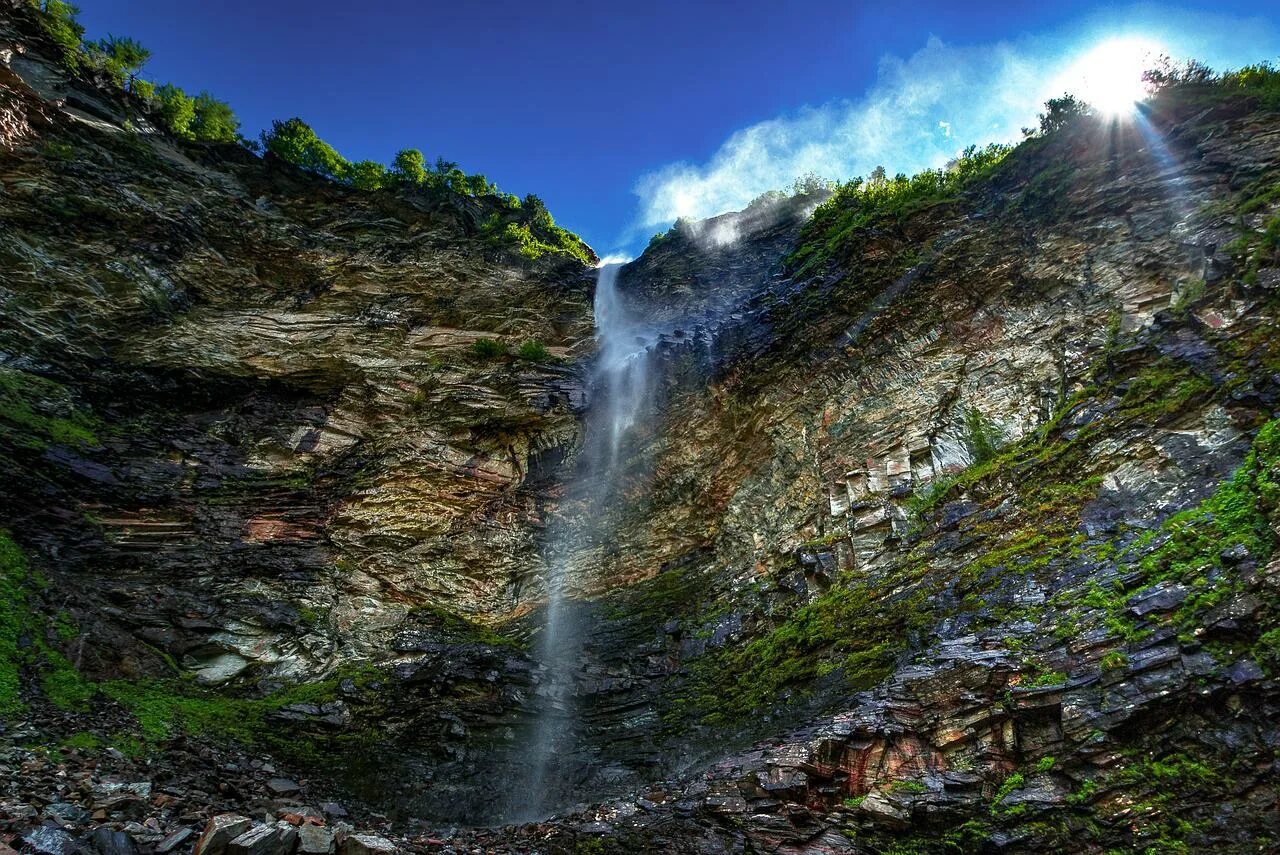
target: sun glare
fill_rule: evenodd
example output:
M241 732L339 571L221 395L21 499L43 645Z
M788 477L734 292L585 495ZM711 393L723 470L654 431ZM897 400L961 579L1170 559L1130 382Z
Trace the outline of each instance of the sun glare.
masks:
M1117 117L1131 113L1147 93L1143 74L1163 51L1158 43L1140 38L1114 38L1099 43L1078 58L1064 75L1057 89L1072 93L1092 106L1102 115Z

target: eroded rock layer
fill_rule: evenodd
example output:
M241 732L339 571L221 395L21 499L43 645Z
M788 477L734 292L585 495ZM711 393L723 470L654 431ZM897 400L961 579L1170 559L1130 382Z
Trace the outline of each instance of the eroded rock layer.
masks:
M345 189L241 149L180 143L155 130L127 97L70 73L21 9L0 21L0 510L5 619L0 625L0 713L15 724L4 733L4 831L68 840L102 827L163 851L189 850L206 822L291 851L302 832L349 851L674 852L1268 851L1275 848L1280 501L1280 267L1280 114L1245 91L1176 86L1124 124L1082 119L1025 143L956 190L862 217L810 216L825 194L764 200L742 213L677 227L619 274L623 296L656 327L654 417L636 428L601 508L580 506L567 489L589 399L592 273L575 262L521 261L481 238L485 198ZM548 519L596 513L600 533L567 560L582 641L572 710L579 744L548 799L565 809L546 823L472 831L510 814L545 670L527 640L537 630ZM549 358L522 359L480 341L545 342Z

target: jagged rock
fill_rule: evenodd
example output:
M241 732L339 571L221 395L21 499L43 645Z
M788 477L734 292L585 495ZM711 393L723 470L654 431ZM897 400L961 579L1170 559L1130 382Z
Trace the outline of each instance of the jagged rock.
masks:
M266 783L267 789L273 794L277 796L283 796L292 795L300 792L301 788L297 782L286 778L271 778Z
M307 823L299 826L297 830L298 836L298 852L302 855L330 855L336 851L335 835L333 829L327 827Z
M113 830L105 826L99 826L87 836L86 841L88 848L98 855L137 855L139 849L127 833Z
M279 825L253 825L253 826L230 841L227 845L226 851L227 855L290 855L295 839L285 840L284 831ZM296 831L289 827L288 833L296 839Z
M223 855L231 841L248 831L254 825L249 818L236 814L220 814L209 820L195 846L193 855Z
M162 854L172 852L184 846L195 834L192 829L185 827L173 831L157 844L154 852Z
M26 855L78 855L83 851L81 846L70 833L63 829L55 826L41 826L24 833L21 838L22 844L20 851Z
M391 855L399 850L391 841L378 835L368 834L353 834L346 837L339 847L340 855Z

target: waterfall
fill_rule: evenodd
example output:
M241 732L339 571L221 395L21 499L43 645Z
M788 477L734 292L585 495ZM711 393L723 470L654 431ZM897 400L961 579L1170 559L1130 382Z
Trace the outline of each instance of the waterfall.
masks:
M594 302L597 354L587 382L588 405L581 448L565 491L564 506L579 511L552 520L545 550L546 602L536 651L544 669L539 688L537 714L525 753L526 774L512 794L506 816L507 820L537 820L559 807L572 782L565 780L572 768L567 758L574 746L578 723L574 708L576 667L580 658L581 615L569 598L569 564L575 551L598 542L607 534L605 527L609 508L618 500L614 484L626 462L628 433L644 416L652 395L651 349L659 337L648 325L638 322L623 303L617 291L619 264L599 268Z

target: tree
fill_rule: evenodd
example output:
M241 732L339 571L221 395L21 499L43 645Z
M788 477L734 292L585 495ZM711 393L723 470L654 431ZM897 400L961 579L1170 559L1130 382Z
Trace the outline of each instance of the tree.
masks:
M400 183L408 185L422 185L426 180L426 170L424 154L418 149L404 149L397 153L393 161L392 172Z
M128 37L120 37L109 34L106 38L99 40L94 47L102 54L103 68L118 85L132 89L134 79L151 56L151 52L137 41Z
M1089 105L1070 94L1065 94L1057 98L1052 98L1045 103L1046 111L1039 114L1039 134L1045 135L1059 130L1069 124L1075 119L1092 114L1092 109Z
M263 149L275 156L300 168L332 179L345 180L350 172L351 166L336 150L318 138L313 129L298 117L283 121L274 119L271 129L262 134Z
M42 14L40 23L43 30L62 50L64 61L73 70L79 68L82 57L82 40L85 30L76 19L80 11L78 7L63 0L41 0L37 5Z
M209 142L227 143L236 142L240 123L228 103L213 98L208 92L202 92L194 100L194 118L191 124L191 129L196 139Z
M883 165L878 165L870 174L867 179L866 184L870 187L877 188L886 185L888 181L886 169Z
M156 91L159 102L159 111L161 119L171 132L180 137L189 139L194 137L191 126L195 116L195 100L191 98L180 88L172 84L165 84Z
M380 163L370 160L361 160L351 165L348 175L348 180L351 185L361 190L375 190L383 188L387 185L388 174L386 168Z

